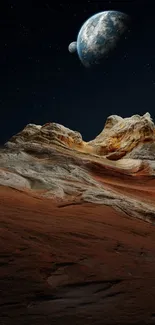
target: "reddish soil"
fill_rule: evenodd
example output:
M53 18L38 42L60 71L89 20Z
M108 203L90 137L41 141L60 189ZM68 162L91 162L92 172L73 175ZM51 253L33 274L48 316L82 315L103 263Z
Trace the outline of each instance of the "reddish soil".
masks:
M62 205L51 200L33 197L31 193L27 193L0 186L0 325L29 325L76 324L80 325L95 324L155 324L155 229L153 225L140 220L131 219L124 214L120 214L110 207L92 204Z

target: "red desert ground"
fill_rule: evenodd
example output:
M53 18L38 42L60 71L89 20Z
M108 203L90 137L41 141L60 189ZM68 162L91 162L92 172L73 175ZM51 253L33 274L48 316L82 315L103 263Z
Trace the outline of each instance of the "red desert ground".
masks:
M72 325L105 324L111 325L116 324L155 324L155 126L148 112L142 116L136 115L124 119L116 115L108 117L103 130L93 141L83 142L81 134L56 123L48 123L42 126L31 124L27 125L22 131L11 138L0 151L0 325L37 325L68 324Z

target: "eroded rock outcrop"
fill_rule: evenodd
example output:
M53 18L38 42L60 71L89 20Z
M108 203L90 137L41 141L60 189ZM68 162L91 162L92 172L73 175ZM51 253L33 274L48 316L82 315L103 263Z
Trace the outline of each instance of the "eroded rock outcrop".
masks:
M130 118L124 119L118 116L111 116L107 119L103 131L93 140L87 143L83 141L80 134L55 123L48 123L42 126L31 124L27 125L21 132L11 138L0 152L0 265L1 301L0 306L2 325L32 324L36 325L63 324L91 325L108 324L155 324L154 306L155 296L154 284L155 262L155 247L154 243L155 233L155 154L154 125L148 113L143 116L136 115Z
M83 141L81 134L79 132L73 131L57 123L48 123L42 126L31 124L27 125L23 130L9 140L6 145L7 148L23 147L28 145L39 144L42 146L46 146L57 145L83 152L97 155L98 156L106 157L111 160L118 160L130 153L136 148L138 152L138 158L145 158L146 146L150 148L150 155L154 157L154 155L151 144L155 142L155 127L149 113L147 113L142 116L138 115L134 115L128 118L124 118L114 115L108 117L103 130L94 140L87 142ZM147 150L147 160L149 155L149 150ZM131 153L129 157L133 157Z
M30 144L35 143L43 145L41 146L47 145L51 146L50 145L54 144L59 145L64 145L70 148L75 147L79 148L78 147L82 146L83 143L81 134L79 132L73 131L57 123L47 123L42 126L33 124L29 124L20 132L11 138L6 145L6 146L10 148L24 146L24 144Z
M115 115L108 117L104 128L102 132L93 140L88 143L95 147L98 155L106 155L108 158L116 160L121 158L131 151L139 145L147 142L151 142L155 141L154 134L155 127L149 113L147 113L142 116L134 115L129 118L124 118L124 119L120 117Z
M42 126L31 124L27 125L23 130L9 140L6 144L4 149L0 151L0 185L9 186L15 188L34 192L43 197L54 198L60 201L86 201L99 204L108 205L123 210L126 214L149 221L154 222L155 212L155 205L153 193L150 203L150 196L142 200L140 193L137 198L131 197L129 188L136 193L137 189L141 192L141 185L145 176L145 183L148 182L149 191L151 192L154 185L150 181L154 182L155 168L154 157L155 159L155 127L149 113L142 116L136 115L129 118L122 118L116 115L108 117L103 130L94 140L87 142L83 141L81 134L56 123L48 123ZM125 195L122 188L128 186L128 190Z

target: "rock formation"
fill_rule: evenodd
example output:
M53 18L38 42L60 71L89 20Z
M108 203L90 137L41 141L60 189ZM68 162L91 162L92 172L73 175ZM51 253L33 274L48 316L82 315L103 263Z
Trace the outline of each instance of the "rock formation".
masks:
M82 325L116 325L155 324L155 311L154 307L155 295L154 283L155 263L155 227L155 126L150 116L147 112L144 116L135 115L129 118L122 118L118 116L110 116L107 120L103 130L93 141L85 142L80 134L55 123L48 123L42 126L31 124L27 125L23 130L9 140L0 151L0 324L7 325L29 325L73 324Z
M135 182L133 186L140 188L141 177L145 177L145 181L149 181L151 177L154 177L155 169L154 156L155 158L155 127L149 113L142 116L136 115L129 118L122 118L116 115L108 117L103 130L94 140L88 142L84 142L80 133L71 130L57 123L48 123L42 126L31 124L27 125L23 130L13 137L5 144L5 148L0 153L0 184L26 190L31 190L43 197L53 198L64 201L78 200L114 206L117 210L121 209L129 215L153 222L155 214L154 204L148 204L147 200L142 202L140 198L136 200L125 194L106 186L105 184L117 178L122 187L125 181Z
M11 148L19 147L23 148L28 145L39 144L42 146L50 146L54 145L61 146L83 152L92 154L113 160L117 160L132 152L137 147L141 146L139 152L139 159L142 152L142 147L145 147L146 142L152 145L155 140L155 127L149 113L147 113L142 116L135 115L129 118L122 118L116 115L108 117L103 130L94 140L88 142L84 142L80 133L69 129L57 123L47 123L43 126L32 124L28 124L23 130L13 137L6 143L6 147Z

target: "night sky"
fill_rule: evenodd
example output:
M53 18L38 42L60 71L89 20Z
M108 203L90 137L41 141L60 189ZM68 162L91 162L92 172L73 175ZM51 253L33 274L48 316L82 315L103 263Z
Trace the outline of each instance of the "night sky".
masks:
M109 115L116 114L125 117L135 114L144 114L148 110L155 119L155 23L154 14L155 6L154 1L124 1L82 1L82 3L60 3L55 1L54 7L51 1L11 1L0 4L0 63L1 67L0 78L0 144L4 143L14 134L18 132L28 123L43 124L49 122L56 122L81 133L85 141L91 140L102 130L106 119ZM86 69L80 62L76 54L70 54L68 50L69 43L76 40L79 31L83 23L92 15L98 12L111 9L122 11L130 15L131 19L130 31L126 40L115 53L100 66L92 69Z

